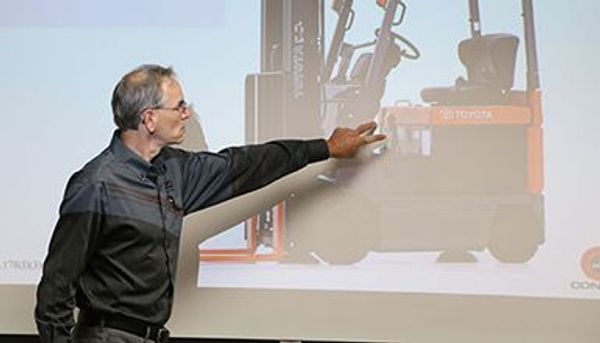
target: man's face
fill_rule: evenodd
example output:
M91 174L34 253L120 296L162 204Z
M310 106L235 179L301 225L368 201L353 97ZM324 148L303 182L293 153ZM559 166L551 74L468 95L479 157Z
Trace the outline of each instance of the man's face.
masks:
M156 130L154 135L158 139L165 145L178 144L182 143L185 137L185 124L191 113L184 99L182 88L176 80L169 78L164 81L162 85L163 97L163 106L154 110L158 113L156 113Z

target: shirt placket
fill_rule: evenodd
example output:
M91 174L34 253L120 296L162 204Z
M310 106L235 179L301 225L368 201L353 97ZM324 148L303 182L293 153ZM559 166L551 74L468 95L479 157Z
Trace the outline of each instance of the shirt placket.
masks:
M163 186L165 184L163 175L159 175L156 185L157 189L157 197L161 222L162 236L162 243L163 251L165 255L165 260L166 266L169 276L169 287L172 292L173 286L173 272L171 269L171 260L173 257L169 254L168 239L167 237L168 233L167 226L167 215L164 201L168 198Z

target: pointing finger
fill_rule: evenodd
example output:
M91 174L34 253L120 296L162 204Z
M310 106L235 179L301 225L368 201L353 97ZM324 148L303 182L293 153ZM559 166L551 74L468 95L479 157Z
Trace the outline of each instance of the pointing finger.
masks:
M377 127L376 123L374 122L370 122L359 125L354 131L360 135L364 135L365 134L370 135Z
M376 135L368 135L363 137L363 140L364 144L370 144L375 142L380 141L386 138L387 137L383 134L378 134Z

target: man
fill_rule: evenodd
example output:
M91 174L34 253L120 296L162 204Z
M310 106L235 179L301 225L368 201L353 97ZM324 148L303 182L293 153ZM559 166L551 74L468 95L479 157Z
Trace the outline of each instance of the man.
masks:
M60 217L53 233L38 290L35 317L42 342L143 342L147 339L158 342L166 341L168 333L163 327L171 312L179 241L183 216L264 186L310 163L333 157L352 157L362 145L384 139L383 135L372 135L375 123L363 124L357 130L337 128L329 139L276 141L265 144L232 148L216 153L193 153L168 147L182 142L185 136L185 123L190 114L182 89L172 69L156 65L143 65L125 75L115 87L112 100L113 115L117 128L109 146L70 178L60 209ZM74 324L73 312L75 305L80 309L77 325Z

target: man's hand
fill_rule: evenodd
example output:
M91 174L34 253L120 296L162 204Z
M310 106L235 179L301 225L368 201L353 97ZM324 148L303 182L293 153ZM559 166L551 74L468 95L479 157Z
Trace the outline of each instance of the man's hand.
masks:
M350 158L354 156L361 146L385 139L385 135L382 134L372 135L377 126L375 122L370 122L358 126L356 129L344 128L336 128L327 141L330 157L339 158Z

